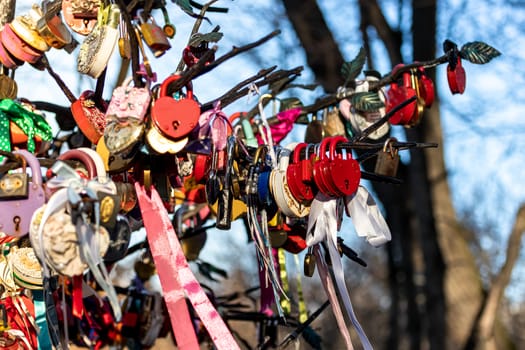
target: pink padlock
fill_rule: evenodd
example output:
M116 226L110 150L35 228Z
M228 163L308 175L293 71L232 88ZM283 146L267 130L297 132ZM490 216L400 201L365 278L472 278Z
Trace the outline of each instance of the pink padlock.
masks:
M20 237L28 234L32 215L39 208L45 203L45 195L42 183L42 177L40 165L36 157L26 150L16 150L13 153L24 158L31 170L31 180L28 184L28 193L27 198L5 199L0 199L0 230L10 236Z
M44 53L33 48L29 45L16 34L12 29L10 24L6 24L1 34L1 40L5 48L15 57L23 61L31 63L36 63L43 54Z

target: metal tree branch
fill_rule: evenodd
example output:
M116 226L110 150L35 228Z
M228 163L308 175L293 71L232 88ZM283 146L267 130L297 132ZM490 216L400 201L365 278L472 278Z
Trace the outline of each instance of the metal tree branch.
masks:
M204 54L195 65L182 73L180 79L170 85L170 88L174 91L180 90L183 87L191 80L204 74L212 70L229 59L234 57L240 54L263 44L274 37L280 34L280 30L276 30L254 42L240 47L233 47L233 49L224 55L212 62L206 65L205 63L208 58L211 58L211 55L215 53L211 51L216 51L218 46L213 46L210 50Z

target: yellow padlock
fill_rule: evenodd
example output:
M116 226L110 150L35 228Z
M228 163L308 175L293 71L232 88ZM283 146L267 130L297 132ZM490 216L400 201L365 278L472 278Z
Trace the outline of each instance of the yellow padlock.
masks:
M149 15L148 21L145 20L142 15L142 11L137 12L140 23L139 28L143 38L146 43L151 50L155 57L161 57L165 52L171 48L171 44L170 44L166 35L160 26L157 25L153 17Z

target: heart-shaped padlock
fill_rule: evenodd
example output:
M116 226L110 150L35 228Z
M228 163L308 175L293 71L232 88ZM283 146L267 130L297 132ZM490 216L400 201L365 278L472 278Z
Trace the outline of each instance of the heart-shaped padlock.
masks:
M458 54L455 68L449 63L447 66L447 80L452 94L461 94L465 91L466 85L466 75L465 70L462 65L461 57Z
M330 142L330 157L332 160L327 167L329 171L325 182L338 193L339 193L343 196L351 195L356 192L360 182L361 174L359 163L351 157L350 151L347 151L346 155L346 159L343 159L341 154L336 154L336 146L340 143L349 142L344 136L335 136Z
M429 108L433 104L435 97L435 90L433 81L428 76L424 67L419 67L417 72L418 80L418 88L419 86L418 92L419 96L424 100L425 107Z
M389 112L398 105L406 100L416 96L416 91L413 87L411 73L407 71L402 73L402 86L397 83L392 83L387 93L386 110L387 114ZM414 116L417 112L417 106L416 101L408 104L396 112L389 120L390 123L394 125L409 125ZM397 70L395 69L403 65L397 65L393 71Z
M310 204L314 197L314 190L310 184L311 178L313 171L312 164L308 157L307 151L304 158L306 159L300 160L300 152L307 149L308 144L304 143L300 143L294 150L293 155L293 162L288 167L286 173L288 185L292 194L297 200L306 205Z
M106 124L105 110L107 109L107 104L103 100L99 102L102 109L101 111L94 100L96 93L90 90L85 90L80 96L71 106L71 111L78 126L81 131L93 144L97 144L99 140L103 135Z
M169 86L174 82L180 78L180 75L170 75L161 85L159 91L159 97L155 102L151 110L151 119L160 132L170 138L177 140L185 137L197 126L200 115L200 106L193 98L193 90L191 80L186 86L186 97L178 99L169 96Z
M297 200L290 190L286 173L290 157L297 144L298 143L293 143L280 150L278 160L277 168L274 168L270 176L270 188L276 203L279 208L284 215L291 218L300 218L308 216L310 212L310 205L305 205Z
M71 30L82 35L88 35L94 28L97 22L97 18L100 2L95 0L62 0L62 12L64 20Z
M142 145L140 142L130 149L120 153L111 153L105 144L104 137L101 137L98 142L96 147L96 151L101 157L105 166L106 171L110 173L117 173L125 171L133 166L136 160L136 156L140 153L140 149Z
M323 171L325 167L327 167L330 161L327 157L326 151L327 153L326 146L330 143L330 138L324 138L318 147L317 152L317 157L319 158L313 165L313 177L316 187L323 193L330 196L335 196L335 194L332 194L325 183Z

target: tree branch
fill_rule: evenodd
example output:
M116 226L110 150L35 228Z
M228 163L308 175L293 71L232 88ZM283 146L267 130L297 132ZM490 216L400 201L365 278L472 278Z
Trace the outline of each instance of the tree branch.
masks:
M514 267L518 259L521 248L521 243L523 235L525 231L525 204L519 208L512 231L508 240L506 255L506 259L504 264L495 278L482 308L481 316L478 323L477 346L482 349L489 343L494 342L494 327L498 309L505 289L509 282Z
M254 42L241 47L235 47L229 52L210 63L206 65L205 62L217 50L217 46L212 47L210 51L206 52L199 60L197 63L187 70L182 73L181 78L171 84L170 89L174 91L180 90L183 87L191 80L208 72L215 68L229 59L239 54L261 45L276 36L280 34L280 30L276 30Z

